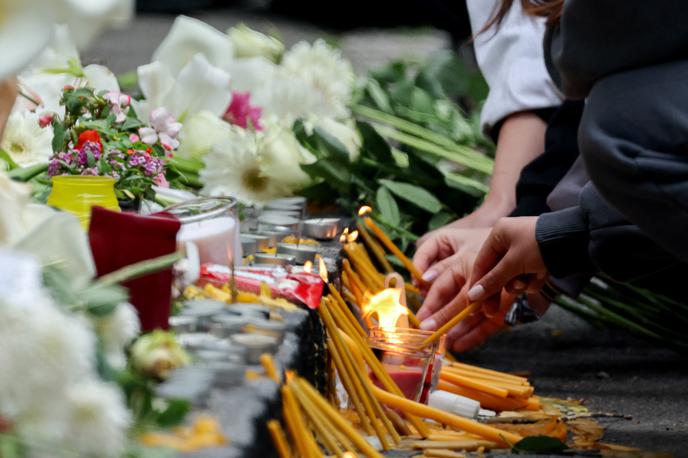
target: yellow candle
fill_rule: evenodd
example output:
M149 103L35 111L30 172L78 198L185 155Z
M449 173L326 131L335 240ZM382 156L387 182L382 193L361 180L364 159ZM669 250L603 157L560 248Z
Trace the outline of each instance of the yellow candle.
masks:
M374 240L360 221L357 221L356 224L363 239L365 243L373 254L379 263L383 268L385 272L390 273L395 271L385 256L384 249Z
M485 392L501 398L507 398L510 392L506 389L497 387L481 381L446 372L441 372L440 378L455 384L465 386L476 390Z
M261 355L260 360L261 364L265 370L266 376L274 381L278 384L281 382L280 377L276 369L273 358L270 354L265 353Z
M363 219L367 227L370 228L377 237L388 250L398 258L409 272L418 282L425 283L422 277L422 273L417 269L409 258L405 256L402 252L375 223L370 217L364 217Z
M267 423L267 427L271 436L276 449L278 453L280 458L291 458L292 455L290 450L283 430L281 426L277 420L269 420Z
M374 386L373 389L375 395L380 401L386 405L417 416L434 420L440 423L463 430L468 432L498 443L510 446L518 442L523 438L520 435L499 429L462 417L409 400L404 397L394 395Z
M311 419L310 423L318 436L329 452L329 453L337 456L342 454L343 450L339 446L334 436L334 429L329 429L326 420L325 423L321 417L320 419L320 411L314 405L311 400L298 389L294 390L291 385L293 394L301 405L306 416Z
M471 304L467 307L463 309L460 313L455 316L422 342L421 346L425 347L431 344L437 340L464 319L470 315L478 309L482 304L477 302Z
M302 456L322 457L323 456L304 420L299 406L290 387L282 386L282 394L283 404L285 408L285 414L289 413L287 423L290 429L291 434L295 437L296 441L297 447Z
M335 426L343 432L365 456L372 458L383 458L383 456L378 452L364 439L353 428L327 401L319 395L319 393L306 382L300 379L294 381L314 402L325 414Z

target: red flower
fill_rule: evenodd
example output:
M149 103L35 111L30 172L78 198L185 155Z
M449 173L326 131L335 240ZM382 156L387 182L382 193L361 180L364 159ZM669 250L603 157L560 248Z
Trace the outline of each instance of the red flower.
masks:
M75 148L77 149L81 149L85 142L93 142L98 143L102 148L102 142L100 137L97 131L93 130L86 130L81 133L78 138L78 141Z

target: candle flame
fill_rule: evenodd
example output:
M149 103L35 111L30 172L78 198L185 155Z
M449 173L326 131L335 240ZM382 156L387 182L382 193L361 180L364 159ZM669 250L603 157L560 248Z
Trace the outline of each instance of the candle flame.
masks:
M349 229L347 228L345 228L341 235L339 239L340 243L346 243L347 241L347 237L349 233Z
M363 205L358 211L358 215L360 216L364 216L367 214L372 212L373 211L372 207L371 207L367 205Z
M359 234L358 230L355 230L346 236L347 242L351 243L355 242L358 238Z
M408 327L408 309L402 304L401 300L402 290L395 288L389 288L381 291L373 296L367 295L364 301L363 308L363 318L369 318L376 315L379 327Z
M303 270L307 273L312 273L313 263L309 260L305 262Z
M322 280L326 283L328 283L329 278L328 277L328 273L326 264L323 257L319 255L317 256L318 262L318 272Z

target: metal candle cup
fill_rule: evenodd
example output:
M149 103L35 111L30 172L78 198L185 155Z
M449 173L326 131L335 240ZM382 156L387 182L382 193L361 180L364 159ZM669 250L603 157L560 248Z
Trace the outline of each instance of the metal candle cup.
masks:
M309 261L313 262L316 256L319 252L317 247L312 245L300 245L285 243L278 243L276 253L295 257L295 263L301 265Z
M258 225L259 231L266 230L289 231L293 234L298 232L300 227L300 219L289 216L278 214L268 214L266 215L262 215L258 217Z
M243 245L243 240L251 240L255 241L256 246L255 252L262 252L268 250L271 246L271 239L270 235L259 234L247 233L243 233L240 235Z
M259 253L254 256L255 262L257 264L273 265L284 266L290 265L295 263L297 261L293 255L279 254L280 253L274 254Z
M303 226L305 235L320 240L332 240L336 238L340 231L341 222L341 218L318 218L316 219L310 219L303 222Z

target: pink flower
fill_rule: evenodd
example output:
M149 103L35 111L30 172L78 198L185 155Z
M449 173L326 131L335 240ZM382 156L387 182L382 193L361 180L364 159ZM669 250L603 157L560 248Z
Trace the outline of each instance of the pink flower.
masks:
M259 131L263 129L260 123L260 118L262 114L262 108L250 105L250 92L241 93L243 92L232 91L232 100L223 117L224 120L230 123L241 127L245 129L249 127L249 121L252 128Z
M159 140L162 146L169 151L176 149L179 145L179 141L176 139L183 125L176 121L172 115L163 107L159 107L152 111L150 115L150 127L139 128L139 134L142 142L150 145L154 145Z
M169 183L163 173L158 174L155 178L154 176L153 182L158 186L164 188L169 188Z
M44 128L52 124L53 119L54 115L52 114L47 114L39 117L39 124L41 128Z
M140 138L138 135L134 134L130 134L129 136L129 140L133 143L139 142Z
M104 97L110 104L110 112L116 116L115 121L119 123L123 122L126 118L128 108L131 102L131 96L114 91L111 91L106 93Z

